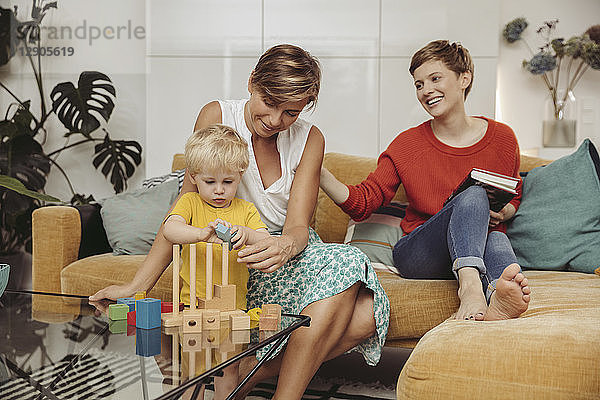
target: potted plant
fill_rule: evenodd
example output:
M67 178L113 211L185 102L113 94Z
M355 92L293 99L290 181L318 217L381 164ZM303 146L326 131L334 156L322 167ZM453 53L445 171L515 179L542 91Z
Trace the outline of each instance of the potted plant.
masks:
M543 126L543 143L545 147L573 147L576 143L576 109L574 89L581 78L590 67L595 70L600 70L600 25L594 25L581 35L574 36L567 40L555 37L555 31L558 23L558 19L546 21L535 32L541 36L543 44L535 52L522 35L529 24L526 19L521 17L510 21L503 30L503 36L506 41L511 44L519 41L525 44L531 54L531 58L523 61L522 66L533 75L540 76L549 92L549 96L546 102Z
M0 201L0 260L5 260L9 255L22 253L31 243L31 215L34 209L49 201L57 201L43 196L49 172L54 168L64 176L72 193L71 204L94 200L92 196L86 197L76 192L63 168L58 163L57 156L63 152L90 142L96 143L90 160L92 166L100 171L111 183L117 194L127 188L127 182L141 162L142 147L137 141L112 139L106 126L115 107L116 89L107 75L96 71L85 71L80 74L77 83L63 82L56 84L48 97L43 82L43 73L41 51L42 47L40 31L44 17L51 10L57 8L57 1L32 0L31 18L25 21L18 20L17 9L0 8L0 66L9 62L21 46L37 49L37 58L28 51L21 52L28 60L36 83L40 107L37 111L32 110L31 101L20 98L7 84L0 72L0 90L13 99L0 121L0 176ZM46 126L49 120L56 117L65 129L64 136L68 142L62 147L48 152L43 146L46 135L53 134ZM23 185L16 187L14 180Z

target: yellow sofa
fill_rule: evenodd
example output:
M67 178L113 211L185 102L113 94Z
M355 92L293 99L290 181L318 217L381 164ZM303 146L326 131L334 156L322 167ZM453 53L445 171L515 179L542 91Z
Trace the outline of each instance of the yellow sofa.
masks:
M377 272L391 303L390 325L387 340L388 345L414 348L398 379L397 399L581 399L600 399L600 277L579 273L526 271L533 294L529 310L517 320L488 322L445 321L458 308L457 285L455 281L431 280L407 280L386 272ZM132 279L144 256L117 256L101 254L78 259L82 235L81 218L78 211L71 207L45 207L36 210L33 216L33 285L35 290L89 295L108 285ZM321 191L312 224L323 240L331 242L342 242L349 219ZM351 184L360 182L375 166L375 159L334 153L327 153L323 164L342 181ZM166 300L171 298L172 271L168 268L149 295ZM527 171L548 161L522 155L521 170ZM173 169L182 167L181 155L175 155ZM396 196L397 200L406 200L402 188Z

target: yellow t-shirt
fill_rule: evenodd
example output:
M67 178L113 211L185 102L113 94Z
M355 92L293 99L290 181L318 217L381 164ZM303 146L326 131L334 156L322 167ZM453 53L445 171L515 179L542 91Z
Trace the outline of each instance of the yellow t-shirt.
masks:
M199 194L195 192L184 193L167 217L171 215L178 215L184 218L187 224L201 228L207 227L208 223L218 218L236 225L245 226L255 230L267 227L262 221L258 212L253 204L242 199L234 198L228 208L215 208L203 201ZM236 285L236 302L237 308L246 308L246 299L248 276L248 270L246 265L237 263L237 250L229 252L229 278L228 283ZM197 297L205 298L206 290L206 243L202 242L196 245L196 289ZM181 257L181 263L180 276L183 281L180 298L186 305L190 303L190 292L189 245L184 245ZM220 245L213 243L213 284L221 284L222 270L222 249Z

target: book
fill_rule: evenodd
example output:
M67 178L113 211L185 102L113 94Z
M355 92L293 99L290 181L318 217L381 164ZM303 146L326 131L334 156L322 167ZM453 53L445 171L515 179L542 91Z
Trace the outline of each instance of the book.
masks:
M477 185L481 186L486 190L488 197L490 206L490 210L497 212L501 210L517 195L516 188L520 179L509 176L477 168L473 168L460 184L456 188L444 203L444 206L455 197L470 186Z

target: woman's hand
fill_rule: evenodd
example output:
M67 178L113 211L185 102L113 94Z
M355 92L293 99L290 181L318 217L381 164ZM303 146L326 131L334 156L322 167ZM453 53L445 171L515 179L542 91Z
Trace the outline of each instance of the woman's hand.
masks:
M115 300L119 298L131 297L135 294L136 290L129 285L112 285L103 289L102 289L93 295L89 297L89 301L99 301L104 299Z
M286 235L279 236L271 236L256 243L248 246L238 252L238 262L247 264L249 268L260 270L261 272L270 273L277 270L296 254L295 244L292 238Z
M99 317L102 315L107 315L108 317L108 311L109 305L114 303L108 300L104 299L103 300L95 301L89 300L89 304L95 308L94 313L95 317Z
M136 290L131 288L129 285L112 285L101 290L89 297L89 304L96 308L95 315L99 316L103 314L108 315L108 306L113 302L109 300L115 300L119 298L131 297L135 294Z
M501 223L509 220L516 214L516 209L513 205L509 203L503 209L498 212L490 211L490 216L489 227L495 227Z

